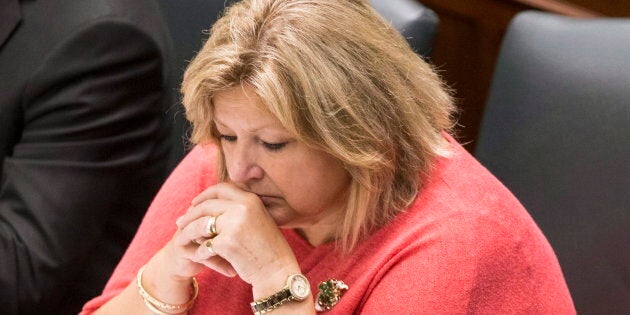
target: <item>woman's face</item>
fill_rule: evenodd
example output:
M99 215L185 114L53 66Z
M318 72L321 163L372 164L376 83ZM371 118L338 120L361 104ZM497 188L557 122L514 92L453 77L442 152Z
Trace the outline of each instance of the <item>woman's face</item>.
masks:
M261 101L254 91L248 87L237 87L216 95L214 99L214 113L216 128L219 133L229 180L243 190L257 194L279 227L303 229L307 231L309 227L317 226L318 232L339 224L340 215L344 211L347 193L350 185L350 177L340 161L328 154L321 151L312 149L297 141L281 124L274 116L263 109Z

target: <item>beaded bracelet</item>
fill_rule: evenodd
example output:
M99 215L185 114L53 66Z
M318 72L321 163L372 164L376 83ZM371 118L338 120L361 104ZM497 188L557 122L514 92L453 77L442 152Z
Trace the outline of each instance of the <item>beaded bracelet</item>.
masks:
M165 303L156 299L156 298L150 295L145 289L142 284L142 277L144 270L146 266L144 266L139 269L136 279L136 283L138 290L138 292L143 299L147 307L153 312L158 315L167 315L180 314L190 309L194 303L198 295L198 284L194 276L192 279L193 296L187 303L181 304L176 305Z

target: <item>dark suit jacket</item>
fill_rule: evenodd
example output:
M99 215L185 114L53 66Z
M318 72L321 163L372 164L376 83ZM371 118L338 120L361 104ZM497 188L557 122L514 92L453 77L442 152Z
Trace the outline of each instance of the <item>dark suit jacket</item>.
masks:
M147 207L166 175L168 121L164 110L174 101L167 83L170 59L168 35L156 5L149 0L86 0L78 1L56 0L0 0L0 314L76 314L86 299L98 294L130 241Z

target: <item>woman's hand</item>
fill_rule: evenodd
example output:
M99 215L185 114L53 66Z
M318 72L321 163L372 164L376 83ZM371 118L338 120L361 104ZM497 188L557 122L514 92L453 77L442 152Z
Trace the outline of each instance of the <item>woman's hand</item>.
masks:
M238 276L252 285L254 299L266 298L283 288L289 275L301 272L294 254L278 227L257 195L242 190L230 183L221 183L207 189L195 198L187 212L177 220L178 229L171 240L147 263L141 282L148 293L160 302L175 305L187 304L191 299L190 290L193 276L208 267L227 276ZM122 293L99 309L98 314L145 313L149 310L139 295L134 282L132 281ZM279 314L305 314L314 313L312 295L301 303L290 303L278 310ZM210 235L208 229L211 217L215 217L216 236ZM203 242L200 246L195 241L212 240L212 253Z
M254 287L254 295L272 294L282 287L288 275L300 272L299 266L291 249L272 218L257 195L244 191L230 183L221 183L207 189L193 200L193 206L177 222L180 230L173 239L173 245L183 248L187 252L191 246L196 247L195 253L188 256L192 262L202 264L227 276L237 275ZM193 242L210 237L208 229L211 217L215 217L215 222L217 235L211 239L211 251L203 242L200 247ZM193 265L181 265L185 273L198 271Z

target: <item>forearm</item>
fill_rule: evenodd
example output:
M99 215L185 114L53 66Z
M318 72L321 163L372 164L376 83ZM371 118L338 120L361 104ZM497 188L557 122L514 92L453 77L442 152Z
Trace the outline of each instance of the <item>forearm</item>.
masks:
M50 195L43 192L37 193L38 189L28 189L38 185L25 179L30 177L24 177L19 181L13 180L24 168L10 162L14 168L7 172L3 188L0 193L0 302L3 306L3 314L34 313L51 307L63 299L67 285L74 282L83 271L84 262L91 257L86 257L89 252L90 243L94 240L94 232L87 229L96 230L98 227L88 220L81 220L79 216L71 215L70 207L63 209L56 206L44 207L39 201L51 201ZM92 215L97 221L100 217L96 210ZM28 194L38 197L27 199L21 197ZM75 296L83 296L84 292L75 292ZM74 305L75 310L80 305ZM81 221L82 225L76 223Z
M110 169L94 170L78 163L67 165L50 161L35 161L14 157L5 161L6 171L3 175L3 184L0 195L0 300L5 307L15 309L2 314L14 314L18 311L26 313L35 313L56 307L71 307L73 311L78 311L84 301L101 291L106 280L100 275L112 273L115 263L126 248L125 240L131 238L132 230L125 234L125 221L115 225L110 221L116 211L123 212L128 226L134 221L140 222L144 207L132 205L123 208L119 202L123 195L120 180L104 173ZM71 293L76 299L71 306L67 303L60 303ZM86 183L98 183L98 189ZM112 235L111 239L103 241L105 235ZM92 281L83 282L86 278Z
M130 283L120 294L113 298L93 313L94 315L117 314L139 314L154 315L144 304L142 299L138 293L134 283Z
M21 281L18 276L18 268L19 262L27 258L20 255L21 251L20 249L25 247L16 236L13 231L12 226L8 223L4 217L0 217L0 253L2 253L0 256L0 301L4 314L18 314L19 293L18 289L18 285ZM33 283L31 280L25 283Z

